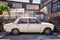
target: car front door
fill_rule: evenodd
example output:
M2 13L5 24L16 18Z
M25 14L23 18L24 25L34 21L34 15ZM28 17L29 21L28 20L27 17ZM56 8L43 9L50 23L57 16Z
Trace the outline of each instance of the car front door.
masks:
M34 19L29 19L29 32L40 32L40 22L38 20Z
M19 20L17 24L18 28L19 28L20 32L29 32L28 29L28 19L26 18L23 18L19 19Z

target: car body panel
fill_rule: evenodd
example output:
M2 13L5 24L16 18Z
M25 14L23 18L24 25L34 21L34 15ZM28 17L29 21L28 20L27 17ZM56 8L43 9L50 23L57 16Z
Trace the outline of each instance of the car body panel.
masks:
M40 32L40 25L38 24L29 24L29 32Z
M54 28L54 25L50 23L43 22L39 23L35 24L37 23L33 24L29 23L29 20L28 23L24 24L19 24L17 23L20 18L17 18L13 23L9 23L4 25L4 28L6 32L11 32L12 30L12 29L16 28L21 32L38 32L42 33L43 32L45 28L50 28L53 32ZM30 17L25 17L28 18L32 18ZM24 16L23 18L25 18ZM21 18L22 18L22 17L21 16ZM35 17L34 16L34 18L35 18Z

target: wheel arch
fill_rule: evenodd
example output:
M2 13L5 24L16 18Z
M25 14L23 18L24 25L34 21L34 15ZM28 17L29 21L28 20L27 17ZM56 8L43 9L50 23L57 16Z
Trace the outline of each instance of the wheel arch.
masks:
M15 29L19 31L20 32L18 28L13 28L11 31L11 32Z
M50 29L52 32L52 29L50 27L46 27L45 29L44 27L43 34L46 29Z

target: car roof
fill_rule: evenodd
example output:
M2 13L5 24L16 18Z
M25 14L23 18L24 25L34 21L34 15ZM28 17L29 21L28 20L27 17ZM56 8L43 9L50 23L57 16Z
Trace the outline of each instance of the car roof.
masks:
M38 17L18 17L21 18L29 18L34 19L32 18L36 19Z

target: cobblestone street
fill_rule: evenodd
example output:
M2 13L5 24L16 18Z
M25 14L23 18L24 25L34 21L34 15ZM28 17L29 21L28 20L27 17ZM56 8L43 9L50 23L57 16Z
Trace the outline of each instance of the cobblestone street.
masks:
M18 35L13 35L8 33L2 32L0 35L0 40L2 39L7 40L45 40L52 39L52 40L56 39L54 40L58 39L59 40L60 39L60 35L58 33L54 33L50 35L46 35L38 33L32 34L22 33Z

